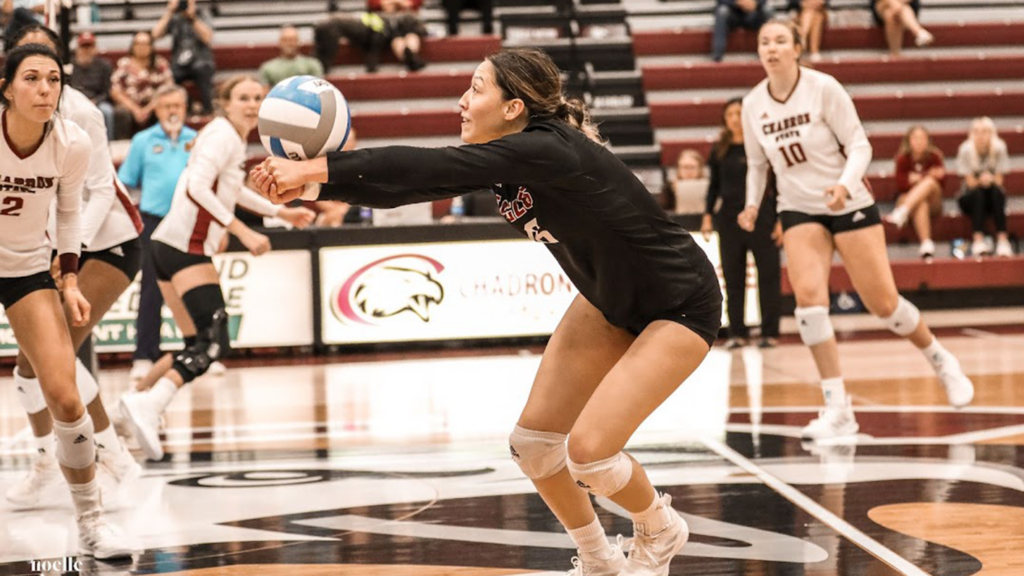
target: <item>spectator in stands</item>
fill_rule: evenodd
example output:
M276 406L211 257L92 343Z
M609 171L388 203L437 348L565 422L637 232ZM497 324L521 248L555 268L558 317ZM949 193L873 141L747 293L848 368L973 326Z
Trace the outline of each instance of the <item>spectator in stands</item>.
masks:
M298 30L292 26L283 26L280 32L279 41L280 56L262 64L259 70L259 77L265 85L272 87L282 80L297 75L309 75L319 77L324 75L323 65L316 59L299 53L299 37Z
M119 59L112 77L111 98L118 107L130 113L131 134L151 124L153 116L153 95L163 85L172 83L171 71L167 60L157 54L153 47L153 39L150 31L140 31L134 35L127 55Z
M775 347L779 334L781 299L781 270L779 248L782 243L782 228L777 219L774 194L768 194L764 200L753 231L748 232L739 227L738 218L746 204L746 156L742 120L742 98L732 98L724 105L721 134L713 147L708 162L710 175L701 227L702 236L707 241L714 230L718 230L721 265L726 287L729 339L725 347L732 349L747 345L749 333L745 320L745 304L748 251L753 253L758 273L759 299L762 321L760 347Z
M708 187L708 181L704 159L700 153L692 149L684 149L680 154L677 160L677 168L673 177L667 181L663 191L661 203L666 210L678 214L700 214L704 208L706 195Z
M739 27L757 31L766 21L773 17L774 11L766 0L717 0L712 41L712 57L715 62L719 62L723 59L726 49L730 32Z
M13 36L21 26L33 23L42 23L45 12L45 0L0 0L0 21L3 25L5 37L9 38Z
M973 121L969 138L959 148L957 160L959 174L963 179L963 189L958 201L961 211L972 219L973 231L972 255L979 256L992 252L985 240L984 223L990 217L994 220L997 233L995 256L1010 257L1014 254L1007 234L1006 198L1004 188L1004 178L1010 167L1008 151L1005 142L998 136L994 122L989 117L980 117Z
M211 48L213 36L210 14L205 9L201 15L196 8L196 0L168 0L167 9L152 30L152 35L154 42L169 33L172 38L171 67L175 83L180 85L189 80L194 81L199 91L203 114L212 114L213 79L216 69Z
M342 13L332 15L314 26L314 40L316 56L320 62L324 72L328 73L336 58L339 42L343 39L363 53L366 71L372 73L379 69L380 55L384 47L388 45L387 25L381 16L375 13L364 13Z
M74 55L73 70L69 79L69 84L79 90L95 104L103 114L107 132L108 139L113 139L114 107L110 100L110 95L112 76L112 67L106 59L97 57L96 42L95 36L89 32L83 32L77 36L77 47Z
M827 16L828 0L789 0L788 11L797 12L800 31L801 35L807 42L810 62L816 63L821 61L820 49Z
M140 210L144 228L141 237L143 255L140 300L136 325L137 329L136 346L131 376L133 381L142 380L154 362L161 357L160 339L162 296L158 288L151 250L150 239L154 230L168 212L179 176L185 168L196 131L184 125L186 113L187 94L184 89L173 84L164 84L153 95L153 110L159 123L133 136L127 156L117 174L124 184L133 188L141 188Z
M447 27L449 35L454 36L458 34L460 19L460 13L466 9L474 9L480 11L483 27L483 33L489 35L494 34L493 15L493 0L443 0L442 4L447 14Z
M387 33L390 45L395 56L399 61L403 62L409 71L418 71L425 67L426 63L419 56L422 44L422 40L427 34L425 27L417 14L422 0L367 0L370 5L379 4L381 15L387 24Z
M923 259L930 260L934 257L935 248L931 232L931 219L941 214L943 184L946 174L943 156L940 150L932 143L930 135L923 126L916 125L910 128L903 139L895 160L895 169L898 195L896 208L884 219L901 229L909 219L913 219L913 225L916 233L921 242L919 252Z
M919 24L917 16L920 10L920 0L869 0L873 17L878 25L884 27L887 45L891 56L899 56L903 42L904 31L909 30L914 36L917 47L927 46L934 42L934 36Z

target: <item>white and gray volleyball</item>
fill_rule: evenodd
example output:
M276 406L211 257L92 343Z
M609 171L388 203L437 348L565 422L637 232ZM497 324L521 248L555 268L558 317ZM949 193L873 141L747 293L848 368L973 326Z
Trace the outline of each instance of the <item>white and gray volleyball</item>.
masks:
M351 131L351 116L348 104L341 92L330 82L312 76L305 75L291 77L281 81L267 94L259 109L258 130L262 143L268 152L274 156L298 160L311 159L342 148L347 140Z

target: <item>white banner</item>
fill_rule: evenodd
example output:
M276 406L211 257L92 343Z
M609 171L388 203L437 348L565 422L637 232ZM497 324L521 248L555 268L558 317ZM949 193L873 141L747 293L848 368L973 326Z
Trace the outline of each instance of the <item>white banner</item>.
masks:
M550 335L578 291L542 244L521 240L503 241L407 244L325 248L321 250L321 275L323 322L322 336L325 344L369 343ZM748 325L759 325L756 268L748 264L746 318ZM698 233L695 238L714 264L724 294L717 234L706 243Z
M543 245L523 240L510 240L327 248L321 250L321 284L323 296L323 341L328 344L387 342L550 335L578 291Z
M230 318L229 327L233 345L240 348L274 346L292 346L313 345L312 269L310 252L304 250L270 252L257 258L247 253L226 253L214 257ZM135 323L138 311L140 284L137 277L94 330L97 352L122 352L134 350L136 334ZM170 348L178 347L182 338L166 305L162 311L162 342ZM0 306L0 355L14 355L18 344Z

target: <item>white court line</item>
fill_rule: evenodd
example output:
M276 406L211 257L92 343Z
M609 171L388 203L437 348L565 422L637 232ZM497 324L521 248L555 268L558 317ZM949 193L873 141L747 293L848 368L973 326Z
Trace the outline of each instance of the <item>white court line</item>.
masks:
M1024 415L1024 407L1012 406L969 406L962 408L956 408L946 405L878 405L866 406L856 405L853 410L857 412L936 413L985 414ZM822 409L822 405L809 406L775 406L756 408L760 413L795 413L806 412L816 414ZM737 414L751 413L752 409L748 407L736 407L730 409L730 413Z
M928 574L891 550L858 529L790 485L780 480L720 441L713 438L703 438L702 442L709 448L745 471L755 476L770 488L823 523L905 576L929 576Z

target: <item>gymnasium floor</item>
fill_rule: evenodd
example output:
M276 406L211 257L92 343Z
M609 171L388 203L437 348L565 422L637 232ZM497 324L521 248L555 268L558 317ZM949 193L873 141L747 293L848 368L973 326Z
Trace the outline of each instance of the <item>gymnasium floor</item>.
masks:
M339 363L230 367L226 377L206 377L177 396L169 411L165 461L147 464L144 477L116 497L112 516L145 550L130 563L108 564L84 558L77 574L474 576L562 573L571 567L572 543L509 458L505 439L523 404L539 359L539 348L341 358ZM800 427L815 415L820 398L809 353L792 338L776 349L713 350L701 369L642 427L630 449L689 523L693 536L672 566L671 575L849 575L1020 576L1024 568L1024 323L1003 317L1003 326L975 329L945 328L939 332L977 385L977 399L967 410L952 411L924 359L911 345L876 332L858 335L840 344L848 386L858 405L862 432L855 443L804 446L797 437ZM70 499L58 490L47 508L16 513L0 498L0 575L40 573L29 562L74 556ZM22 474L29 463L22 416L9 377L0 377L0 492ZM630 534L628 518L608 500L598 500L598 513L609 534ZM100 380L109 406L127 386L127 369L105 370Z

